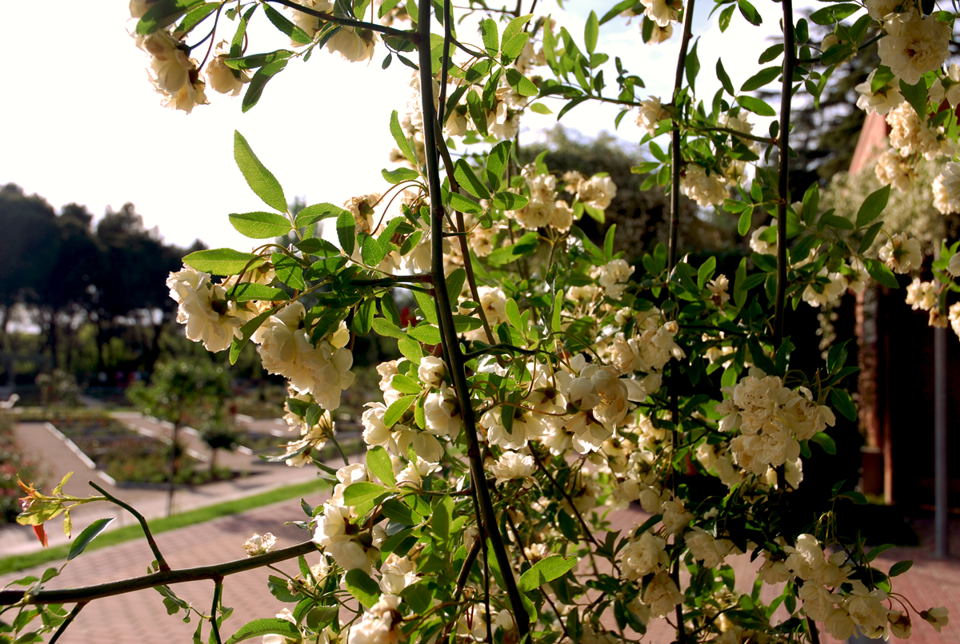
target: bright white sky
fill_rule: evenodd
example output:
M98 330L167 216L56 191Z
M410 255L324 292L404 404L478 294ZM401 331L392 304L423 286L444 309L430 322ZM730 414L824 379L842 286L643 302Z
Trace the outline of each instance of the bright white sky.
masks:
M283 184L287 198L340 203L350 196L384 189L380 173L392 145L388 129L389 111L403 108L409 93L410 70L395 62L386 72L379 69L383 54L379 50L372 63L351 64L324 52L305 63L294 61L269 84L259 104L243 115L239 97L223 97L208 89L211 105L198 107L189 115L165 107L147 78L148 57L134 46L126 0L87 2L48 0L41 2L7 2L0 10L0 82L5 89L0 109L0 184L12 182L47 199L55 209L71 201L85 205L95 215L132 201L148 227L155 227L171 242L186 246L198 237L211 247L230 246L245 249L253 244L230 227L228 213L265 209L244 182L232 159L233 129L242 131L259 157ZM714 26L703 34L699 46L702 70L697 94L707 100L719 85L712 77L718 51L736 86L752 74L758 53L767 47L766 34L778 31L778 3L757 2L765 21L762 29L753 28L737 15L724 35ZM639 37L639 19L629 25L619 20L598 49L622 57L627 67L644 78L652 95L669 96L679 36L660 46L644 46ZM604 106L581 106L564 116L563 125L589 135L612 129L616 110ZM578 36L592 2L567 2L567 11L556 10L558 21ZM288 45L268 28L253 33L251 53ZM530 134L553 125L555 117L531 114L523 123ZM627 115L616 134L629 142L640 139L633 116ZM711 4L703 3L696 22L702 24Z

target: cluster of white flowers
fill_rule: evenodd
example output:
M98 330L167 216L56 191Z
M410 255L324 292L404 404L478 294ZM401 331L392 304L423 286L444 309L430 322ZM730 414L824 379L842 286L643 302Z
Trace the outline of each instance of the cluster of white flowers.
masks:
M572 208L566 201L557 198L556 178L553 174L539 172L534 164L529 164L522 169L522 175L525 181L529 195L527 204L518 210L507 212L523 229L534 230L541 228L550 227L562 232L568 231L573 223L574 214Z
M255 332L252 338L257 345L263 366L268 372L284 376L298 392L311 394L323 409L334 410L339 407L341 392L353 384L354 376L350 370L353 359L351 351L345 348L350 336L344 323L334 332L315 343L309 338L307 330L301 326L305 316L305 308L298 302L292 302L267 319Z
M658 124L662 121L671 117L670 112L663 106L659 97L651 97L642 101L641 102L638 116L636 121L638 126L647 134L654 135Z
M599 210L604 210L609 207L617 191L617 187L611 178L605 174L596 174L587 179L577 171L570 171L564 174L565 190L575 195L577 200L587 206Z
M186 325L186 336L190 341L201 342L208 351L217 352L228 348L235 337L240 337L240 327L256 314L239 306L235 302L227 299L227 290L223 284L213 284L211 275L185 266L182 270L170 274L166 282L171 298L178 302L177 322Z
M912 5L908 12L887 14L882 21L885 34L878 44L878 52L882 63L891 69L894 75L911 85L916 84L920 77L925 73L939 68L949 55L949 44L952 32L951 25L941 21L933 16L921 16Z
M857 107L867 113L886 114L903 103L903 98L897 86L892 83L888 83L874 91L873 84L876 74L876 69L870 73L865 81L855 87L859 95L857 101Z
M716 172L708 172L706 168L698 164L693 163L685 165L681 180L681 190L683 194L697 202L702 207L722 204L728 195L728 182L725 176Z
M933 185L934 205L942 214L960 213L960 163L950 162L945 164L942 171L934 180Z
M243 548L248 556L255 556L265 554L270 551L277 542L277 538L271 533L267 532L262 535L258 534L254 534L243 543Z
M359 569L369 572L373 563L379 560L378 546L385 537L382 526L373 526L366 539L361 539L361 530L354 524L358 517L353 508L344 504L344 492L351 484L368 480L368 476L364 464L354 464L341 467L337 472L338 483L334 488L333 495L322 505L322 512L316 519L316 527L313 534L313 541L344 570Z
M918 270L922 266L923 258L921 246L918 240L902 233L897 233L892 235L880 248L878 252L879 259L887 264L894 272L904 274Z
M802 387L796 390L785 387L779 377L766 375L754 370L734 386L724 389L728 397L717 406L717 412L723 415L720 424L720 431L738 434L728 442L734 463L743 471L766 477L771 469L784 464L794 470L797 480L788 482L795 486L799 483L800 441L807 440L835 423L835 416L829 408L814 401L810 391Z
M152 79L158 91L166 96L168 105L189 113L196 105L208 103L204 92L205 84L200 78L196 61L190 58L184 44L167 31L161 30L138 39L138 45L151 56Z
M286 443L285 452L281 457L288 466L301 467L313 462L313 458L334 434L334 424L330 412L326 410L321 412L315 422L310 423L305 416L298 415L291 410L288 401L286 408L284 419L290 429L301 435L299 439ZM291 388L288 394L288 398L301 401L307 404L315 402L311 394L302 394Z
M683 8L683 4L681 0L641 0L644 7L644 13L648 18L661 27L666 27L671 26L671 23L679 20L680 12Z
M632 266L622 259L615 259L603 265L592 267L590 275L597 281L602 293L603 294L613 299L618 299L622 297L625 291L630 276L634 270Z

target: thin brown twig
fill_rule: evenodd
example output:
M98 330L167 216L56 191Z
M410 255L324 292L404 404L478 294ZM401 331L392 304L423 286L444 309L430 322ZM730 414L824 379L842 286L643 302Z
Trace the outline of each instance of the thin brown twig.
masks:
M132 506L114 496L95 483L89 482L90 486L99 492L110 501L126 510L133 515L140 525L143 531L148 544L157 562L160 572L172 570L163 556L154 538L147 522L144 516Z
M60 589L43 590L33 593L23 590L0 590L0 605L11 605L23 601L28 604L83 603L98 599L160 586L203 580L212 580L294 558L316 550L316 545L310 540L287 548L264 554L237 560L199 567L161 571L138 577L84 587Z

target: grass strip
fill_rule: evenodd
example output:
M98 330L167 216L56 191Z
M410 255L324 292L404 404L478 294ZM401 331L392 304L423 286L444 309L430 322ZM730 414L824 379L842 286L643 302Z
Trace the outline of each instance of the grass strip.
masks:
M220 517L232 515L245 511L317 492L325 484L319 480L285 486L262 493L200 508L167 517L148 520L153 535L209 521ZM65 560L72 543L67 543L30 553L0 558L0 575L19 571L55 561ZM144 537L140 526L134 523L102 534L91 543L85 552Z

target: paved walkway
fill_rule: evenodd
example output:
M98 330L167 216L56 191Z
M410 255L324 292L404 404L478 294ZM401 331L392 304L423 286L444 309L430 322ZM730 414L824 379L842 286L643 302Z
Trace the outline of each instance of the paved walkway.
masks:
M42 489L47 492L66 472L75 472L63 490L68 494L85 498L97 494L88 484L92 481L134 506L149 519L166 516L167 494L166 489L114 485L86 462L44 423L18 423L14 429L17 442L26 456L40 465L41 472L50 483ZM219 462L232 468L251 472L251 476L190 488L177 489L174 499L174 512L180 512L268 491L282 486L316 479L316 470L309 468L293 468L278 464L265 464L252 455L222 453L218 456ZM0 553L4 556L29 552L40 548L31 530L20 526L0 526ZM136 523L130 515L113 504L92 503L81 506L72 514L78 530L97 517L114 516L114 527ZM171 433L168 426L137 414L123 413L117 415L123 422L162 437ZM68 540L56 525L50 525L47 531L52 546ZM192 449L209 451L197 443L198 439L185 432L184 439L191 442Z
M210 564L243 557L241 545L251 533L271 531L281 538L280 546L291 545L307 537L301 530L282 523L304 517L296 499L158 535L157 542L172 566L180 567ZM887 551L878 558L877 566L884 570L900 559L913 559L913 569L895 579L895 589L920 609L946 605L952 622L939 634L922 620L914 619L914 644L960 644L960 521L954 519L951 532L953 557L945 561L933 558L930 521L917 524L923 546L916 548L900 548ZM70 644L110 642L165 643L190 641L197 621L185 625L177 616L167 616L159 595L153 589L97 601L87 606L61 641ZM51 588L84 585L142 575L152 556L142 539L84 554L67 566L63 575L50 583ZM233 575L225 581L224 602L236 612L223 626L227 635L252 618L273 616L283 605L268 593L263 570ZM272 466L269 474L178 492L178 508L185 509L258 492L283 483L314 478L313 470ZM49 458L58 458L57 472L74 468L78 471L66 490L82 495L88 494L87 480L96 480L96 475L84 467L82 461L40 424L19 424L17 437L26 439L21 444ZM161 516L165 510L165 493L146 490L118 490L149 516ZM23 528L0 530L0 552L7 554L21 542L22 552L36 547L31 531ZM211 596L211 582L198 582L177 586L177 593L206 610ZM92 503L74 518L78 531L94 518L111 515L110 506ZM658 644L672 641L670 630L662 623L653 626L644 641ZM736 562L738 586L749 587L753 569L745 556ZM632 527L645 519L637 513L623 512L613 522L620 527ZM25 571L0 578L0 586L26 574L38 571ZM63 541L62 534L51 525L51 541ZM320 492L308 501L314 505L323 498ZM131 523L128 515L120 514L120 522ZM295 564L291 562L281 568L292 571ZM824 634L822 642L837 642Z

